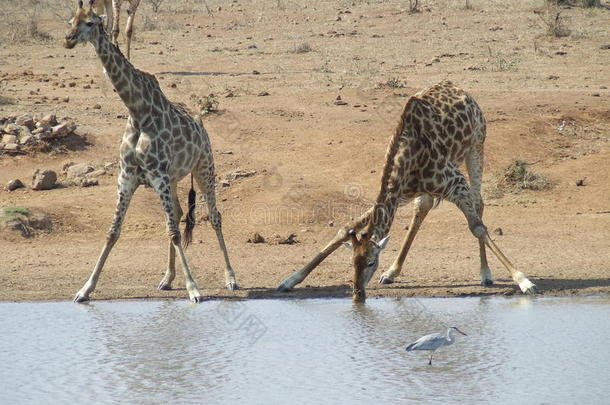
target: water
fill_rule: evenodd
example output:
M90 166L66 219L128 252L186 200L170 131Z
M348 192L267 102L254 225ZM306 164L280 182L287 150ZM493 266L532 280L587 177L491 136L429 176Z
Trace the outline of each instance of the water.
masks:
M48 403L145 404L173 403L290 404L450 403L545 404L606 404L610 385L610 297L544 298L495 298L415 299L370 299L363 307L344 299L211 301L194 306L184 301L96 301L86 305L60 302L46 303L0 303L0 404ZM423 334L442 330L444 324L455 324L470 335L435 355L432 367L427 365L427 352L406 353L403 347Z

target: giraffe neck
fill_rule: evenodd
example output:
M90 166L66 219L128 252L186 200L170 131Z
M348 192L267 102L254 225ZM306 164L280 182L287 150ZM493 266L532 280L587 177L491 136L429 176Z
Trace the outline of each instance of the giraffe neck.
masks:
M156 79L152 76L137 69L126 59L117 46L110 41L105 30L100 25L98 34L92 42L109 78L120 97L128 109L131 116L135 119L141 118L149 112L154 99L150 93L157 91L161 92L157 85L156 90L150 81L156 82Z
M372 238L378 241L384 238L389 232L395 216L398 206L398 193L391 191L386 191L383 196L377 199L377 201L373 209L371 220L366 231Z

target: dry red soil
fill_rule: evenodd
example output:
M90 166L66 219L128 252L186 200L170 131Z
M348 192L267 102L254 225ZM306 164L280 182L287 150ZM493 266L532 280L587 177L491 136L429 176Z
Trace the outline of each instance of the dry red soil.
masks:
M190 94L203 96L214 93L221 112L205 116L204 123L212 140L218 176L240 169L257 173L217 189L225 236L241 291L224 291L223 260L212 228L201 220L187 255L203 294L214 297L291 297L350 296L351 273L349 252L341 247L290 294L275 293L276 285L314 256L352 216L357 216L375 199L386 147L408 95L446 78L473 94L485 113L488 121L484 188L487 205L484 221L491 230L501 227L503 235L492 235L502 250L546 294L582 294L610 292L610 49L609 9L563 9L562 14L572 34L561 38L549 36L537 13L544 2L471 1L475 9L463 9L460 1L431 2L421 13L409 14L403 2L287 2L238 2L207 2L214 11L210 16L197 3L184 1L165 5L157 15L143 5L136 24L137 39L132 46L132 62L142 70L155 74L169 99L190 104ZM0 105L0 116L26 113L71 116L87 135L88 145L56 154L0 155L0 185L16 177L28 182L37 167L59 171L68 162L115 163L127 111L106 77L91 45L62 49L65 22L50 11L40 15L39 29L52 35L52 40L15 43L7 34L0 37L0 92L11 101ZM0 206L23 206L50 214L54 228L28 239L6 233L0 236L0 300L69 300L91 273L114 213L116 172L100 178L99 187L66 187L45 191L0 191ZM428 215L396 284L380 286L371 281L369 296L501 294L519 293L497 259L489 257L497 284L491 287L479 286L478 246L458 208L446 202ZM164 273L168 242L159 198L149 189L140 188L132 201L119 242L115 246L92 298L187 297L180 270L172 291L155 290ZM555 184L551 190L498 194L491 189L504 167L520 156ZM378 274L385 270L396 256L412 211L408 205L399 211ZM254 231L268 237L296 233L297 245L247 244ZM189 187L187 179L179 187L183 203ZM309 44L310 52L296 53L294 49ZM334 105L339 95L348 105ZM198 219L206 213L201 203ZM585 177L584 187L575 185Z

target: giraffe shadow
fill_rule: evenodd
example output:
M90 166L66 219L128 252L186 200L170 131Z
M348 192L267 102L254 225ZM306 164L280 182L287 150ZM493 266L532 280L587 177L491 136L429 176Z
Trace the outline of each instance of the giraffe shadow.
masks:
M338 285L334 286L301 287L294 288L291 292L279 292L274 288L243 288L247 291L246 298L257 299L304 299L327 298L340 298L351 297L352 287L347 285Z

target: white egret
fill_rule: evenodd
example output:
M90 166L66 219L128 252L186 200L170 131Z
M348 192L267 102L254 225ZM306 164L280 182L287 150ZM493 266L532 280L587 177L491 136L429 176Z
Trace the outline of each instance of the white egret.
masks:
M450 345L454 343L454 338L453 334L454 330L458 332L463 335L468 336L456 327L452 326L447 329L446 334L440 333L434 333L426 335L420 338L416 341L406 347L406 351L424 350L431 351L428 364L431 365L432 363L432 356L435 350L441 347Z

